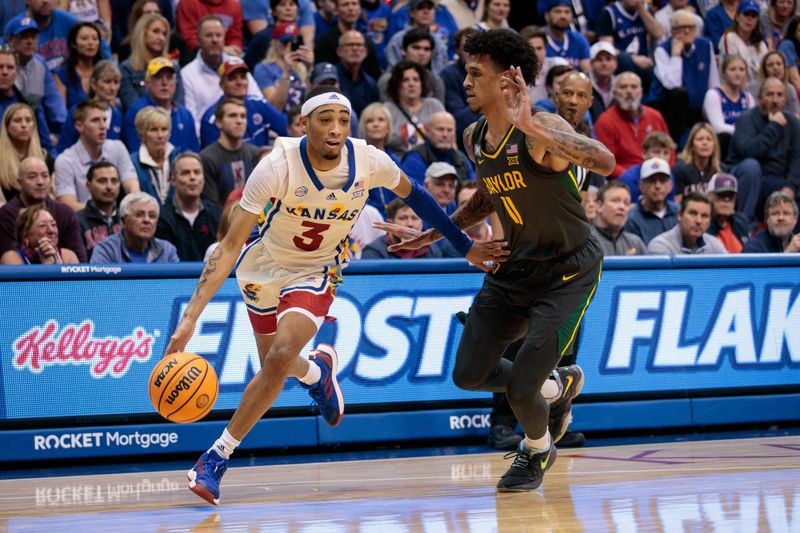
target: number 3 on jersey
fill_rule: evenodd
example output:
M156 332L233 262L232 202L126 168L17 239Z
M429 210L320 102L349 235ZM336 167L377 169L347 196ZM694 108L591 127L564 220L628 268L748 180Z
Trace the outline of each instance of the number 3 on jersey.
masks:
M293 242L297 248L306 251L312 251L319 248L324 238L322 234L325 231L330 228L330 224L325 224L308 221L304 221L300 224L304 227L308 227L309 229L300 235L293 238Z

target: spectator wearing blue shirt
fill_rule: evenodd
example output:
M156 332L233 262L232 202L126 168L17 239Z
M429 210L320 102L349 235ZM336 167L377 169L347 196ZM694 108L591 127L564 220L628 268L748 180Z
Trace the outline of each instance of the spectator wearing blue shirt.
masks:
M7 107L14 103L28 103L20 91L15 87L16 73L16 58L13 50L9 47L0 47L0 117L4 114ZM54 153L54 144L51 138L45 117L41 106L35 108L36 112L36 119L38 127L41 147L49 153Z
M153 59L148 63L145 81L147 94L135 102L125 113L123 128L123 138L128 148L132 152L138 149L140 145L140 141L136 131L135 122L136 113L143 108L150 105L162 107L171 113L171 132L170 141L176 148L178 152L199 150L199 142L196 132L194 119L191 113L184 107L177 105L173 99L175 94L177 76L173 62L166 58L160 56Z
M456 191L458 183L458 178L457 171L453 165L445 162L434 162L425 170L423 186L434 198L439 206L449 215L455 211L456 207Z
M785 36L778 46L778 51L782 53L786 61L789 78L789 82L796 88L800 85L800 36L798 30L800 27L800 16L794 16L788 24Z
M60 131L67 116L67 109L63 98L57 87L52 73L43 57L37 53L39 32L38 26L32 18L26 16L17 19L5 28L5 35L8 42L16 52L17 58L17 71L15 85L25 99L35 110L41 104L50 129L56 132Z
M120 98L123 111L127 111L129 107L146 93L145 81L148 63L156 57L168 58L168 45L170 38L170 29L166 18L159 14L151 13L143 16L136 24L131 34L131 56L120 64L120 68L122 75L120 91ZM177 74L177 85L173 98L178 105L184 105L184 91L178 61L172 61L172 68Z
M303 57L311 52L307 49L301 50L299 43L299 31L296 23L280 22L275 27L272 33L272 43L263 62L259 63L253 70L253 76L264 96L277 110L285 111L296 105L302 105L305 95L308 73Z
M363 71L362 66L367 54L365 45L366 41L364 34L354 30L345 32L341 35L337 52L339 59L336 70L338 84L343 93L348 97L355 112L359 115L368 104L379 100L378 84L374 79ZM318 68L326 64L320 63L315 68L315 75Z
M314 44L314 63L326 62L335 63L339 60L336 54L339 38L344 31L355 30L365 33L366 25L362 16L362 8L358 0L336 0L337 18L337 24L321 36ZM375 45L367 38L367 57L364 62L363 70L375 79L379 78L382 72L379 62Z
M560 57L567 60L574 69L587 72L591 69L590 58L590 47L586 38L580 33L570 29L572 22L572 4L570 0L550 0L549 8L545 15L545 19L547 23L547 57Z
M642 146L644 160L648 160L654 158L658 158L667 161L672 160L673 151L677 146L670 136L666 133L661 131L653 131L646 135L643 141ZM629 187L632 202L638 202L640 197L640 192L639 185L642 163L633 165L622 174L616 180L623 182ZM674 177L672 177L673 185L667 197L668 200L674 201Z
M402 161L401 168L408 176L421 184L424 182L426 169L435 162L443 162L452 165L455 169L459 181L471 181L475 179L475 172L466 155L456 148L456 123L454 117L447 111L432 113L425 126L426 136L425 143L416 146L404 154Z
M244 57L245 61L252 70L262 60L268 51L271 39L272 29L277 24L283 21L295 23L299 26L299 33L303 38L304 43L313 51L313 44L317 38L319 28L315 27L316 14L311 0L283 0L279 2L272 0L268 3L264 0L241 0L245 26L252 37L247 45ZM285 17L286 11L290 12L290 18Z
M645 161L642 165L639 186L642 192L642 198L629 213L629 217L624 230L636 234L647 244L655 237L675 227L678 221L678 205L666 199L672 188L671 170L668 162L659 158L652 158Z
M234 98L241 99L245 104L247 116L247 125L243 141L259 146L271 146L277 136L287 136L288 121L286 115L281 113L262 97L255 97L248 94L249 78L247 65L238 58L231 58L223 63L219 68L220 78L219 84L224 95L204 113L201 122L201 145L205 148L217 140L220 134L215 117L216 108L224 98Z
M367 143L384 152L400 167L401 162L387 145L393 127L391 115L388 110L382 103L375 102L368 105L363 111L358 122L358 138L364 139ZM397 196L389 190L381 187L370 189L368 203L377 209L385 219L387 206Z
M434 72L438 72L448 64L452 55L449 50L452 45L454 35L442 30L435 22L435 4L433 0L412 0L409 5L410 9L409 14L411 18L405 27L393 34L387 45L385 50L387 66L390 68L403 59L403 38L407 32L413 28L421 28L427 30L432 36L435 42L431 64L431 68Z
M363 15L366 20L366 34L369 40L374 44L378 57L379 64L383 69L387 68L387 64L385 54L385 49L391 36L390 29L390 23L392 16L392 9L389 4L381 0L361 0Z
M430 29L431 33L436 35L443 41L446 46L448 60L454 58L456 53L454 36L460 29L468 26L459 25L450 11L442 2L431 2L434 7L434 16L432 25ZM390 39L410 23L412 16L411 11L415 4L419 4L420 2L411 1L393 11L390 20L388 34Z
M100 47L101 34L94 24L86 22L80 22L70 29L67 40L69 52L64 62L55 72L55 81L59 91L66 102L67 107L73 107L89 97L88 92L94 67L102 58Z
M661 29L658 23L650 12L646 2L642 0L619 0L606 6L598 17L596 28L599 41L607 41L614 45L618 52L618 73L629 71L636 73L642 81L643 87L647 91L653 75L653 61L648 54L648 40L655 42L660 42L662 38Z
M119 212L122 225L122 231L107 238L95 247L90 262L95 263L166 263L179 261L175 246L169 242L155 237L160 211L159 203L154 198L145 192L137 192L125 196L120 204Z
M711 41L714 47L715 53L719 53L719 43L723 34L732 24L737 12L739 0L723 0L718 4L707 12L704 17L704 36Z
M719 75L711 41L697 35L698 29L696 16L685 8L674 12L670 18L672 36L655 50L655 76L650 87L650 100L653 106L660 110L666 121L673 139L680 140L689 128L703 118L702 111L705 94L709 89L720 86Z
M800 233L795 234L794 231L798 221L798 205L793 196L783 191L775 191L767 198L765 206L765 216L766 228L762 230L744 244L742 253L800 253Z
M336 26L337 22L336 11L336 4L335 0L319 0L317 3L317 9L314 13L314 28L315 26L314 42L318 41L324 33Z
M95 64L90 82L89 93L90 97L99 99L107 103L109 107L107 114L107 139L116 140L121 140L122 136L123 115L119 109L117 99L120 86L121 73L116 63L111 60L103 60ZM78 105L74 105L69 111L60 135L57 147L57 153L62 152L77 142L79 134L75 126L73 114Z
M463 131L468 126L480 118L478 114L472 111L466 100L467 96L463 84L466 74L466 59L463 49L464 43L473 35L480 31L471 27L457 31L455 37L457 52L457 60L446 67L439 73L445 87L445 107L456 119L457 131ZM463 140L459 134L456 139L463 150Z
M11 20L15 22L19 19L29 16L34 19L40 31L38 52L47 61L49 68L53 70L59 67L68 53L67 37L70 29L80 21L73 15L64 10L52 7L55 3L51 0L27 0L28 12L21 14ZM101 50L103 58L111 58L111 51L107 41L101 40Z

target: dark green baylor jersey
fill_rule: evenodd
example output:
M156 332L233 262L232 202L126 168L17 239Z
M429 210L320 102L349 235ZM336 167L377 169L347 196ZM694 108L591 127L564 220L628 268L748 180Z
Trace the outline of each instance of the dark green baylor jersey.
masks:
M484 147L486 121L483 117L477 123L472 137L478 179L485 188L502 223L504 233L512 252L510 260L528 259L545 260L560 256L581 246L590 234L590 226L586 217L575 175L575 167L572 163L566 170L555 172L541 166L530 157L526 148L524 133L512 126L494 152L490 154Z

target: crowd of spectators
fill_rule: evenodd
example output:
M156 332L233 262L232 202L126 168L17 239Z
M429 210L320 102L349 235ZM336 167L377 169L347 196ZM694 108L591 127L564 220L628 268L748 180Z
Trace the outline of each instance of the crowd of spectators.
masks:
M785 0L537 0L275 0L88 0L57 3L49 0L10 3L0 14L0 262L7 264L122 261L131 262L201 261L217 241L250 173L278 136L302 136L298 107L308 90L319 83L338 86L353 102L352 133L389 154L410 178L424 185L448 214L477 191L475 168L463 150L462 131L478 118L470 109L462 84L468 59L462 49L472 35L490 29L517 31L530 42L541 67L529 91L534 107L560 114L582 134L598 138L616 155L617 165L608 179L576 170L587 216L607 255L799 252L797 193L800 188L800 16L796 2ZM452 257L455 252L444 242L410 254L386 251L392 239L371 226L380 219L421 229L424 223L390 191L375 190L352 234L351 257ZM496 219L467 230L478 240L502 235Z

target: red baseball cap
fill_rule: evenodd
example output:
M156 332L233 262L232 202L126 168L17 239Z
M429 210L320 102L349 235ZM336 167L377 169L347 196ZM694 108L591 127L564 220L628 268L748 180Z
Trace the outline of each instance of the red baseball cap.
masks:
M275 27L272 34L272 39L278 40L283 42L289 39L294 36L299 35L299 30L297 24L292 22L278 22Z
M244 70L250 72L245 62L240 58L236 57L232 57L222 63L218 69L218 73L221 78L224 78L235 72L239 70Z

